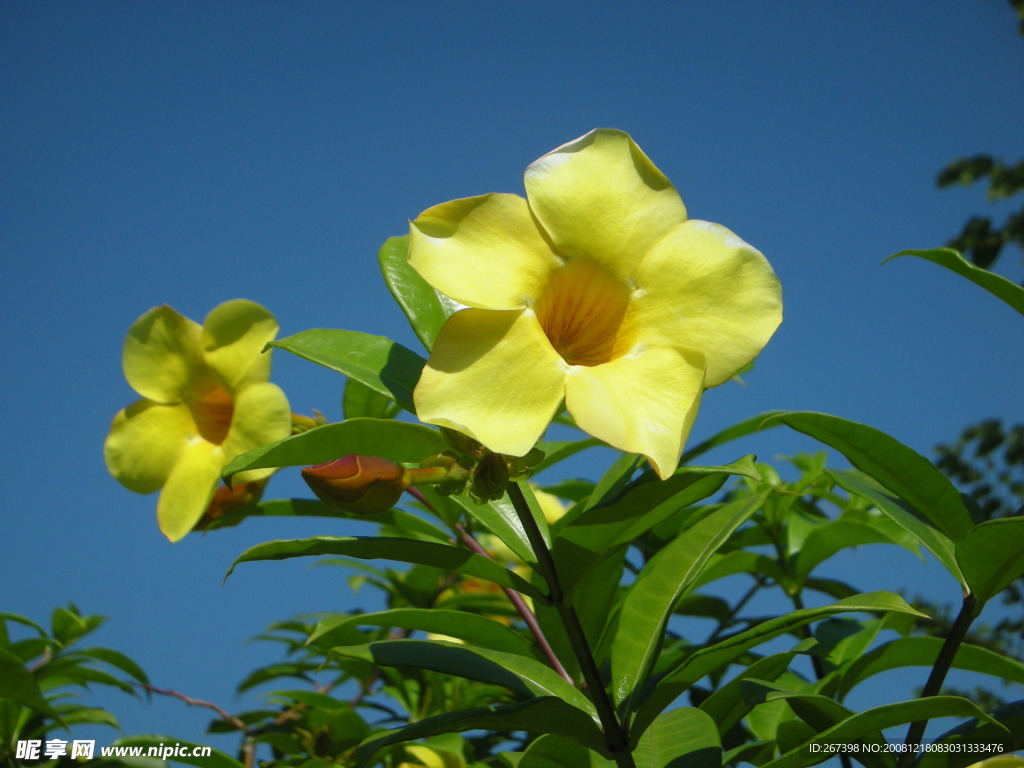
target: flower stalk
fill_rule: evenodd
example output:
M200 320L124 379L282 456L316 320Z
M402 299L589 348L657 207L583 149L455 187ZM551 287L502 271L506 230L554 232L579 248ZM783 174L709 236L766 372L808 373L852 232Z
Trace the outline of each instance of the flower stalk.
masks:
M541 573L548 584L551 600L559 616L578 661L590 697L596 709L604 731L607 745L612 754L618 768L636 768L628 743L628 735L618 719L611 701L608 696L598 667L578 616L573 606L565 598L553 559L518 483L509 483L507 491L521 521L536 555Z

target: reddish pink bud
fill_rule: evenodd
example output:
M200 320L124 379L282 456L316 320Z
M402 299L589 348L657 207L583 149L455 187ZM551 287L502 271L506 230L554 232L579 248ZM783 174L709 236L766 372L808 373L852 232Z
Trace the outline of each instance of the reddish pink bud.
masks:
M302 474L305 481L319 498L332 507L360 514L368 514L386 511L396 503L410 483L408 471L394 463L378 457L350 454L336 460L303 469Z

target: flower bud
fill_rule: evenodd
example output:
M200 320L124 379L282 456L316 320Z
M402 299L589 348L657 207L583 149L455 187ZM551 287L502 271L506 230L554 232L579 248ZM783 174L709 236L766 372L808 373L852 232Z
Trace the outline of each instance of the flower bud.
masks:
M481 460L473 472L472 484L470 490L472 496L481 503L502 498L509 481L509 471L506 457L496 453L487 453Z
M336 460L302 469L303 478L316 495L331 507L360 514L378 513L390 509L399 499L409 484L408 471L394 463L378 457L350 454Z

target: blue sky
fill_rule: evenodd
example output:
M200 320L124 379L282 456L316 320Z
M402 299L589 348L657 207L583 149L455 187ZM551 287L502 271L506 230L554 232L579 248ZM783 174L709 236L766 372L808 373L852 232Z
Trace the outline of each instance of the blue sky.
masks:
M350 607L341 573L297 563L247 565L221 587L226 566L248 545L275 538L360 532L344 523L263 520L170 546L155 529L155 498L129 494L104 472L101 445L113 413L134 398L120 372L121 343L132 320L162 302L198 320L221 300L245 296L275 311L285 335L313 327L344 327L416 343L376 270L376 250L423 209L449 199L495 191L522 192L522 171L533 159L597 126L626 129L680 190L691 216L725 224L766 254L783 282L786 320L743 387L731 383L707 394L693 434L695 440L772 407L820 410L873 424L925 453L981 417L1020 419L1024 334L1017 314L975 287L923 261L879 262L899 249L942 245L971 213L1008 210L987 204L980 189L935 190L935 172L956 156L981 152L1019 158L1024 125L1024 47L1007 4L998 0L684 3L225 3L0 4L0 239L5 493L0 563L5 609L40 619L67 600L111 618L97 640L136 657L157 684L236 708L233 687L253 665L275 659L276 648L245 643L268 623L301 612ZM835 565L867 590L908 586L952 602L957 588L908 556L878 548ZM278 354L274 374L297 410L340 418L340 381L328 371ZM208 713L163 700L129 713L126 700L112 700L129 732L160 732L200 740ZM764 459L816 446L779 428L713 456L723 462L752 451ZM292 474L271 485L271 496L303 492ZM1018 254L1007 254L998 268L1017 281L1023 276ZM600 473L599 457L576 471Z

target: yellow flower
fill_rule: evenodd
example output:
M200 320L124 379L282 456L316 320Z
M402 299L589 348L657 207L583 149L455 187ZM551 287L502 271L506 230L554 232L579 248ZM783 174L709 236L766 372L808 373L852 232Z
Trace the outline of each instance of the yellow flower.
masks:
M160 529L171 541L178 541L194 527L213 497L223 467L238 454L289 436L291 416L287 398L277 386L268 382L271 356L260 352L279 330L275 318L263 307L247 300L233 300L214 307L201 326L167 306L151 309L131 326L124 345L123 366L127 382L143 398L116 414L104 447L106 465L111 474L129 490L147 494L162 488L157 510ZM240 474L239 482L259 480L270 475L271 469Z
M724 227L690 219L676 190L625 132L597 129L535 161L525 172L526 199L506 193L450 201L427 210L411 223L409 262L434 288L468 307L454 314L441 329L414 395L419 419L465 432L499 454L524 455L539 439L562 402L582 429L621 450L644 454L663 478L675 469L704 389L724 383L758 354L782 320L780 283L763 255Z

